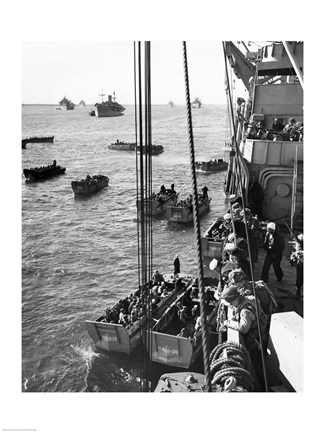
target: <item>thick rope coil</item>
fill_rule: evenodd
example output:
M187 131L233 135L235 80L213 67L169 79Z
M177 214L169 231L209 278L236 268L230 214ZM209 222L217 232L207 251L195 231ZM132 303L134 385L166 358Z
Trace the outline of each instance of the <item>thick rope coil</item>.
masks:
M253 379L250 371L251 367L251 362L249 354L245 347L239 344L232 342L226 342L215 347L210 354L210 371L212 378L212 386L217 385L224 389L225 383L229 378L235 378L237 386L242 387L246 391L253 391ZM226 351L226 357L225 354L225 349Z
M218 385L223 389L226 381L230 378L236 378L236 383L238 387L242 387L245 391L249 392L253 390L253 384L251 380L251 376L250 372L244 369L240 368L226 368L228 369L221 370L215 375L212 381L212 385Z

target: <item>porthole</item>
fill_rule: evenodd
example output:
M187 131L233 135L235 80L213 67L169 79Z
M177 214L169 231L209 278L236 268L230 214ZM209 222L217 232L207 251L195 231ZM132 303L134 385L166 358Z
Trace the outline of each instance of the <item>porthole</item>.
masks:
M281 197L285 197L290 194L290 189L289 185L285 184L286 183L282 183L278 185L276 190L278 195Z

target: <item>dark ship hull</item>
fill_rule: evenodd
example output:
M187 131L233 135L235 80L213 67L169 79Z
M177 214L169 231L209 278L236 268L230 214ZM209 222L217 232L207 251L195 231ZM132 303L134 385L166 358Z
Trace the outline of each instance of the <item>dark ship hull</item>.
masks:
M124 108L123 109L116 107L108 105L105 101L104 103L98 104L96 106L94 112L95 110L95 116L100 117L111 117L122 116Z
M45 180L52 177L63 174L65 173L66 169L65 167L55 166L57 167L50 166L48 167L37 168L31 169L25 169L24 168L23 173L27 181L40 181Z
M108 186L109 179L107 176L101 175L99 176L95 176L97 177L97 181L88 182L84 180L80 181L72 181L71 184L73 191L75 195L81 195L85 196L94 194L95 193Z

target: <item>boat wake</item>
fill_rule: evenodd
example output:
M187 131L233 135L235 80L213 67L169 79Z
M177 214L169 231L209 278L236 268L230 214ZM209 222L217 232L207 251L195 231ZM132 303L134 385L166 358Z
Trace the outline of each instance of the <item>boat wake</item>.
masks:
M99 358L100 354L93 351L93 350L90 346L84 347L76 346L72 346L73 349L78 356L81 357L82 362L85 366L85 370L83 382L84 382L85 389L87 392L88 388L88 379L94 359Z

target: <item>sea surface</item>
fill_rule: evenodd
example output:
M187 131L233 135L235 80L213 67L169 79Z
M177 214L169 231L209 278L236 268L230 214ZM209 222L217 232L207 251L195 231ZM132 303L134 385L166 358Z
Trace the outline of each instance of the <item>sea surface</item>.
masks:
M42 182L28 183L21 173L22 202L22 392L140 392L140 360L135 356L103 352L96 349L85 328L85 320L97 318L106 307L114 304L118 299L127 295L138 286L136 186L136 152L122 152L108 149L108 145L116 140L135 141L135 106L127 106L123 116L115 118L98 118L89 116L90 107L76 107L74 111L61 111L50 105L23 105L22 110L22 138L55 135L54 143L29 143L22 151L22 168L48 165L55 159L58 165L66 167L66 174ZM153 143L164 145L164 153L153 157L153 190L158 191L163 183L167 189L173 182L181 200L191 193L191 182L186 110L185 106L161 106L152 106L152 129ZM172 272L174 256L179 253L182 272L196 273L196 248L193 224L169 224L163 216L153 220L153 268L165 272ZM196 162L223 157L226 134L226 107L221 105L205 105L200 109L192 110ZM197 173L198 191L206 184L212 199L210 212L201 218L201 234L205 231L215 218L224 214L227 205L223 190L224 172L209 174ZM109 187L90 197L75 198L70 181L99 173L109 175ZM157 370L156 375L166 372Z

